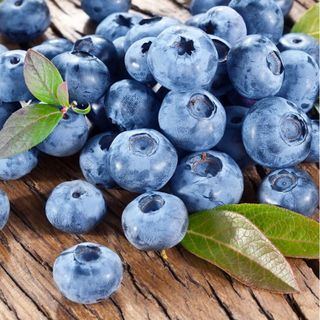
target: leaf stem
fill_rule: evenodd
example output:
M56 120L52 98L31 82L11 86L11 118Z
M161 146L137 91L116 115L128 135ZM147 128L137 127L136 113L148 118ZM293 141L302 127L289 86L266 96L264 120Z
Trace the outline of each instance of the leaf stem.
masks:
M168 257L166 253L166 250L161 250L160 254L162 258L166 261L168 261Z

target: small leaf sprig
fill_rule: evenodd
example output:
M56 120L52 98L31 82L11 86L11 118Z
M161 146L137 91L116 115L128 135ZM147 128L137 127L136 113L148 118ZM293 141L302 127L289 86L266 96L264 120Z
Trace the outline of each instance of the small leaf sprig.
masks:
M296 258L319 259L319 224L315 221L293 212L276 206L261 204L241 204L239 205L226 205L210 210L199 212L190 216L188 231L181 244L187 250L193 254L217 266L242 283L251 287L260 288L279 293L291 293L299 291L297 283L290 265L286 260L284 256Z
M58 70L53 63L41 54L34 50L29 49L26 54L24 66L24 76L27 87L34 97L41 102L29 105L22 108L11 115L0 132L0 158L7 158L23 152L27 151L36 146L48 137L63 118L70 108L76 113L84 115L90 112L91 108L90 105L85 109L78 108L77 103L69 101L68 84L63 79Z

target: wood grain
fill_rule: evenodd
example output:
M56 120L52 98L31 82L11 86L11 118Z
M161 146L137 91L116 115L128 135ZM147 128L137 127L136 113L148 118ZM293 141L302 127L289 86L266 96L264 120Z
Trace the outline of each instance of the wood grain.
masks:
M300 294L288 295L278 295L245 287L215 267L193 256L180 247L168 251L169 261L164 261L158 253L136 251L124 238L120 224L121 211L134 196L127 192L114 189L104 192L109 208L109 215L95 231L85 236L68 235L55 230L45 218L44 207L48 195L55 186L64 181L83 178L79 169L77 157L56 159L41 155L39 166L29 175L18 181L0 182L0 187L9 194L12 208L9 223L0 234L0 319L40 320L44 319L57 320L95 320L117 319L124 320L194 320L223 319L258 320L317 319L319 314L319 282L317 268L317 263L300 260L289 260L301 289ZM55 287L52 280L52 266L56 256L65 249L82 241L89 241L101 243L118 252L124 263L125 273L121 289L109 300L101 304L86 306L76 305L64 299ZM74 40L80 36L93 32L95 26L81 10L78 0L50 0L49 3L53 21L49 30L43 38L61 36ZM187 8L188 0L133 0L133 10L148 16L155 15L170 15L185 21L189 16ZM263 168L251 166L245 172L245 187L244 202L255 202L257 186L267 173ZM295 2L290 19L294 21L315 2L311 0L300 0ZM303 166L316 180L319 186L318 167L314 164L304 164ZM14 49L18 46L0 38L0 42L5 43ZM30 45L37 43L44 39L40 39Z

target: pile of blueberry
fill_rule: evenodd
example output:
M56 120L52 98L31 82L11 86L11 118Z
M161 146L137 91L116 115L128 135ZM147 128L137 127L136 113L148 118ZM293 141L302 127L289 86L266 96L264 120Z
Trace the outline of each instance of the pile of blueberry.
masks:
M44 55L54 63L68 84L71 98L85 107L91 103L92 109L88 117L69 111L47 139L32 150L0 161L0 180L18 179L27 174L37 165L39 152L58 157L71 156L81 151L80 166L86 181L68 181L57 186L50 195L45 209L48 220L56 228L67 233L85 233L91 231L107 215L107 206L102 193L97 187L106 188L118 187L141 194L125 208L122 217L122 226L125 235L132 245L141 250L161 250L175 246L183 239L188 227L188 214L226 204L239 203L244 187L242 169L249 165L256 164L272 170L260 186L258 197L260 202L282 206L309 216L313 214L318 204L318 191L310 175L296 166L302 162L319 162L319 121L312 118L312 109L319 92L319 42L305 34L283 34L284 20L292 5L291 0L193 0L190 7L193 16L185 23L170 17L147 18L128 12L131 4L129 0L82 0L82 9L97 23L96 34L86 36L73 43L65 39L48 40L33 48ZM91 243L82 243L63 252L56 260L53 270L54 279L58 287L67 298L78 303L94 303L109 297L120 286L123 270L119 256L104 246ZM49 10L44 0L3 0L0 4L0 32L14 41L26 43L42 34L50 24ZM0 127L20 106L19 101L33 99L24 82L23 69L26 52L22 50L9 50L0 45ZM8 218L9 204L7 196L0 192L0 228L4 226Z

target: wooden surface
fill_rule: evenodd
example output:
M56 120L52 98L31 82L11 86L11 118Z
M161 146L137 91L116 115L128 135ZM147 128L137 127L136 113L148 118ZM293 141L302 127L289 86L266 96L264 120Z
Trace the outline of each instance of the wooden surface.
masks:
M185 320L237 319L244 320L282 319L286 320L305 319L319 319L319 292L318 265L316 261L290 260L302 293L282 296L248 288L240 284L215 267L191 255L179 246L167 252L169 258L168 262L164 261L158 253L146 253L135 250L124 238L120 225L120 216L124 206L134 197L127 192L116 190L109 190L105 192L109 208L109 215L95 231L85 236L68 235L55 230L47 221L44 212L44 205L51 190L58 184L67 180L82 178L77 157L58 159L42 156L38 168L26 177L18 181L0 183L0 187L9 194L12 208L9 223L0 234L0 320L14 319L29 320L49 319L54 320L80 319L156 320L168 319ZM93 241L107 246L119 253L124 263L125 272L122 287L111 299L101 304L86 306L77 305L69 302L63 298L55 287L52 280L52 266L55 258L61 251L82 241ZM74 40L78 37L91 32L94 27L80 9L79 0L51 0L49 1L53 22L45 37L62 36ZM133 9L148 15L157 14L174 16L184 20L189 16L185 0L133 0ZM266 173L263 168L249 167L245 173L246 186L243 201L254 203L257 186ZM310 0L300 0L294 4L291 17L294 21L315 2ZM318 167L313 164L302 165L318 182ZM10 44L10 48L15 48L15 44Z

